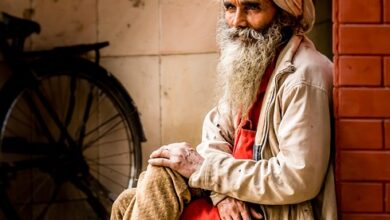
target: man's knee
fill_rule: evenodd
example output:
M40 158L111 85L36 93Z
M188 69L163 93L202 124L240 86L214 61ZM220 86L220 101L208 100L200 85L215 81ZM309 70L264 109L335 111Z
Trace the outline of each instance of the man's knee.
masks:
M141 177L140 175L140 180L141 184L145 179L146 181L151 180L154 182L156 178L157 179L160 180L165 178L168 177L169 177L168 170L170 168L156 166L148 165L146 172L145 171Z
M131 189L127 189L121 193L112 205L112 217L113 215L118 216L123 216L125 212L135 195L135 188L129 188Z
M163 174L167 172L166 170L170 168L162 167L158 166L148 165L147 168L147 172L150 174Z
M146 172L145 176L145 180L144 184L149 186L158 188L160 191L164 191L175 192L179 197L183 197L186 202L190 197L190 193L188 189L188 185L187 180L178 173L170 168L164 167L153 166L149 165Z

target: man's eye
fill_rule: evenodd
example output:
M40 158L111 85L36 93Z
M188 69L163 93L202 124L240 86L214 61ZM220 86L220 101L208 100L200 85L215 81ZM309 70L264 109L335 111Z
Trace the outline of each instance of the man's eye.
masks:
M255 11L261 10L260 4L252 3L254 4L247 4L245 7L246 10L257 10Z
M230 3L225 3L224 6L225 6L225 10L230 11L235 10L236 7L232 4Z

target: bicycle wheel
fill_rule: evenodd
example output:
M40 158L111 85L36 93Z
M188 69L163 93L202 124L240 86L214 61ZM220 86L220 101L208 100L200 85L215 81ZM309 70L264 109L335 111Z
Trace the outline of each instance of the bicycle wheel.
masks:
M141 167L141 153L140 142L144 137L137 110L128 94L116 79L96 64L80 58L53 58L37 61L32 64L33 77L27 80L18 79L7 82L0 96L4 102L8 102L4 106L0 140L0 182L13 209L6 214L9 218L32 219L108 219L113 199L127 187L135 186Z

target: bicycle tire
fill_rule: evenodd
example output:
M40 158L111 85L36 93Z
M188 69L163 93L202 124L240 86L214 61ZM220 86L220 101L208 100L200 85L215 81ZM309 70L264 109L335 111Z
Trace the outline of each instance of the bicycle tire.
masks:
M8 195L15 211L21 219L51 219L53 213L56 219L103 219L108 218L112 202L120 192L126 188L135 186L141 169L142 157L140 142L144 140L144 136L137 109L132 100L122 85L110 73L100 66L83 58L55 56L37 60L31 63L31 76L27 74L22 78L13 77L4 86L0 93L1 106L0 113L0 158L18 158L10 163L1 162L0 168L7 177L0 182L9 186L5 190ZM89 206L88 212L75 217L76 213L58 213L58 204L69 203L80 205L80 201ZM32 196L27 203L22 201L16 189L25 186L30 192ZM47 186L37 184L34 178L45 179ZM68 197L65 191L70 191L78 195ZM37 189L38 185L46 190ZM23 205L23 211L19 210Z

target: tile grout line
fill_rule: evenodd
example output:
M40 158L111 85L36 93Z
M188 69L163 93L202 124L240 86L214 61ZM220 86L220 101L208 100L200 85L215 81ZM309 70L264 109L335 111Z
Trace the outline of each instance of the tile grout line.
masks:
M161 0L157 0L158 8L158 27L158 68L159 88L159 128L160 126L159 133L159 145L162 145L162 136L163 132L162 131L163 127L162 122L163 124L162 115L162 57L160 52L161 50L161 38L162 32L161 5Z
M385 24L385 10L386 10L384 6L385 3L383 2L386 0L380 0L380 8L381 6L380 14L381 12L380 18L380 22L381 24Z
M385 130L385 119L384 117L381 121L381 144L382 144L381 148L382 152L384 150L386 150L385 141L386 137L385 136L386 131Z
M177 56L184 56L199 55L218 54L218 51L211 51L207 52L196 52L178 53L168 53L160 54L162 53L148 54L129 54L111 55L105 55L101 57L104 57L112 58L119 57L158 57Z
M387 198L386 193L386 182L382 182L382 191L383 189L382 194L382 206L383 204L382 211L384 213L386 213L386 196Z
M95 12L96 20L96 39L95 39L97 43L99 40L99 33L100 35L99 30L99 0L97 0L95 1L96 5L95 7L96 13Z

